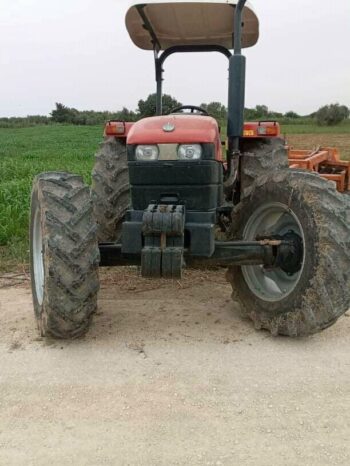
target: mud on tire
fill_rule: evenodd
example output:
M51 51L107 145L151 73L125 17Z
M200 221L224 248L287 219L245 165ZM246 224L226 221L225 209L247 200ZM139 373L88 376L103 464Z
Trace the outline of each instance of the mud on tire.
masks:
M106 137L102 143L99 151L95 157L95 163L92 174L92 195L94 216L98 226L98 240L101 242L109 242L118 241L121 236L122 224L125 214L129 207L130 203L130 189L127 162L126 144L113 137Z
M305 336L322 330L335 323L338 318L350 308L350 199L338 193L334 185L315 174L301 171L284 170L260 178L245 192L240 203L233 211L233 227L232 236L236 239L245 239L245 227L256 210L266 202L278 202L284 204L298 219L304 234L304 263L299 280L289 295L279 300L265 300L248 285L247 274L243 273L243 267L234 266L229 269L227 275L233 289L232 299L239 302L243 315L254 321L256 328L270 330L273 335Z
M252 185L257 178L264 175L268 175L275 171L288 168L288 156L284 140L280 138L269 138L251 139L247 138L242 140L241 149L243 155L241 159L240 173L241 181L241 191L243 192Z
M52 336L58 338L75 338L84 334L88 329L97 306L97 294L99 287L98 271L99 255L95 223L93 219L89 187L85 186L81 177L65 173L45 173L36 177L33 186L31 204L30 246L32 289L34 309L39 330L42 336Z

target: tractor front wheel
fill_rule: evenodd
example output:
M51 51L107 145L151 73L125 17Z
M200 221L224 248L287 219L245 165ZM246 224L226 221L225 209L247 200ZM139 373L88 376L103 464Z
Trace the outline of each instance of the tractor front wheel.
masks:
M256 328L263 328L268 330L274 335L304 336L318 332L330 326L350 308L350 217L349 200L337 192L335 186L312 173L289 170L284 170L260 178L244 193L240 204L233 210L233 235L236 239L253 240L263 237L277 237L292 233L300 238L302 245L301 263L298 271L286 272L279 267L269 268L262 266L235 266L230 268L227 275L233 289L233 299L239 302L243 314L254 321Z
M58 338L75 338L84 334L88 329L97 306L97 294L99 287L98 271L99 255L95 224L93 218L89 187L85 186L80 176L56 172L42 174L36 177L33 187L31 205L30 249L31 277L34 310L39 330L42 336L52 336Z

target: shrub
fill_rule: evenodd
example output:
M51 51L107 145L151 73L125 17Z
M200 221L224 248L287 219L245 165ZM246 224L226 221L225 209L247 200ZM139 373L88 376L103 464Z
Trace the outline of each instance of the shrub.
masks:
M334 126L340 123L349 117L349 108L346 106L337 104L333 104L327 105L322 107L316 112L315 117L317 124L321 126Z

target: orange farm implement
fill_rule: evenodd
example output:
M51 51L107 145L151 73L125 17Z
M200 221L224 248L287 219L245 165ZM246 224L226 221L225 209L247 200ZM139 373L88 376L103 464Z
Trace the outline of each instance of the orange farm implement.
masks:
M338 191L341 192L350 191L350 161L344 161L340 159L339 151L335 148L325 147L319 147L313 150L303 150L288 148L288 156L290 169L304 169L319 173L320 176L330 181L334 181L336 183Z

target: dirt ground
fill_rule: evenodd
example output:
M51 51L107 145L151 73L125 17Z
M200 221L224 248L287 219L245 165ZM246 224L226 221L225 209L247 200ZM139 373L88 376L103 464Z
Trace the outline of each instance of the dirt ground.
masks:
M289 144L293 147L297 149L313 149L320 146L327 147L335 147L339 150L341 158L346 160L350 160L350 133L338 134L334 134L328 133L322 134L318 134L299 134L287 135L287 140Z
M26 275L2 276L0 295L0 465L228 465L304 465L350 465L350 318L343 318L331 329L307 339L272 338L267 332L256 332L249 322L241 320L222 271L188 271L182 282L151 281L139 278L134 268L104 273L98 311L91 332L82 340L67 342L38 339L34 323L29 285Z

